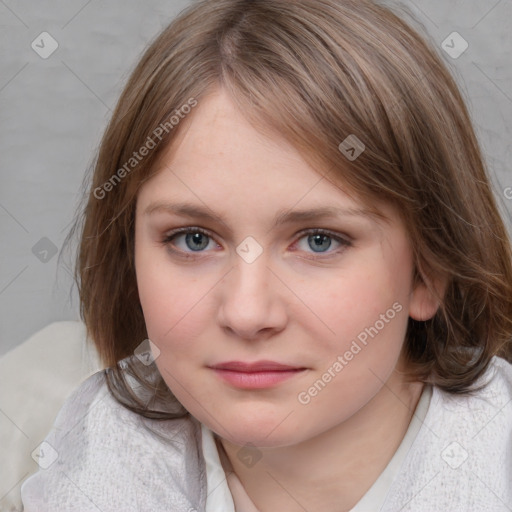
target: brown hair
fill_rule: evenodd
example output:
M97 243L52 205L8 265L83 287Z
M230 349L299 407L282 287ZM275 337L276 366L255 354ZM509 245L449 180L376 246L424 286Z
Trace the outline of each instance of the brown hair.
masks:
M124 372L127 368L141 380L155 365L145 368L133 358L133 351L147 336L137 290L134 266L134 213L138 189L155 171L156 160L182 127L169 127L168 118L192 99L198 102L216 87L224 87L250 122L279 134L300 150L306 160L334 183L344 183L364 202L384 201L396 207L404 220L414 252L416 275L430 286L436 275L448 279L435 318L421 323L410 319L404 350L411 378L436 385L448 392L463 393L485 372L493 355L512 361L512 274L510 241L495 202L479 146L465 105L456 84L435 50L419 33L388 8L366 0L202 0L191 5L152 42L131 74L103 137L85 202L77 223L83 221L76 270L82 318L107 370L111 391L134 410L147 416L147 401L130 402ZM155 128L167 122L168 129L155 149L114 183L111 179L149 138L154 139ZM365 144L365 150L352 162L341 153L338 145L352 134ZM161 378L150 388L171 401L172 396ZM109 193L98 192L110 180ZM168 412L167 417L186 412Z

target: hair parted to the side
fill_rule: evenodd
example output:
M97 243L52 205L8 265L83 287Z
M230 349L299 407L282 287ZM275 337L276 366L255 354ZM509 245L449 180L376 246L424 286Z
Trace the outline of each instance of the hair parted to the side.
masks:
M137 362L131 355L147 334L138 295L134 265L134 214L138 189L155 171L159 155L172 141L186 120L174 127L135 167L98 199L98 191L173 113L192 98L198 102L217 87L225 88L242 112L254 125L276 133L293 144L323 177L350 190L365 203L387 202L397 208L404 221L414 253L416 277L431 286L436 277L446 277L446 288L440 298L441 306L432 321L420 322L410 320L404 348L412 379L429 382L451 393L468 392L496 354L512 362L512 257L507 232L499 214L470 117L456 84L435 49L407 23L387 7L365 0L204 0L193 3L152 42L128 80L103 137L85 203L73 230L81 229L76 271L82 317L105 366L111 391L125 405L150 418L146 400L133 405L122 372ZM346 160L337 147L351 133L364 142L366 150L354 161ZM148 385L163 400L174 400L162 378ZM176 410L160 414L163 419L187 413Z

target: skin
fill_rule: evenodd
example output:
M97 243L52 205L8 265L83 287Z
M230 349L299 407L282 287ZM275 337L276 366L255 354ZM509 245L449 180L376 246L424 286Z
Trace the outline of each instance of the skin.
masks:
M409 316L422 321L434 315L438 305L424 285L413 286L413 263L410 243L397 213L385 205L380 208L387 218L386 222L364 214L345 214L334 218L273 226L274 217L279 211L327 206L359 210L365 206L311 168L294 148L278 138L257 131L244 118L222 89L204 99L186 119L175 141L160 158L158 173L143 185L136 200L135 255L138 288L149 337L160 352L155 362L169 388L192 415L218 434L232 467L259 511L348 511L372 485L393 455L404 436L422 390L422 384L405 382L401 354ZM222 381L209 365L232 360L253 362L262 358L308 369L268 389L249 390L236 388ZM397 302L402 308L307 404L299 403L298 394L308 390L367 327L372 326ZM225 218L224 222L179 216L163 208L147 213L152 204L186 202L205 207ZM264 252L248 264L235 250L250 235ZM210 234L187 242L185 233L166 243L162 242L171 230L189 226L202 228ZM315 228L330 230L349 244L329 238L317 249L313 237L299 231ZM247 443L252 443L261 459L248 468L236 454Z

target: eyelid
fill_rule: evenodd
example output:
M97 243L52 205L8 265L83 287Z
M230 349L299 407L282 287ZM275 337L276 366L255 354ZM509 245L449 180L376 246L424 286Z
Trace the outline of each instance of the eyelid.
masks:
M350 244L354 240L347 234L338 232L324 228L306 228L296 233L295 236L296 237L300 235L303 236L307 234L311 235L312 234L323 234Z
M197 226L184 226L186 227L177 228L168 232L164 236L163 242L169 242L173 237L178 235L190 233L194 233L198 232L206 235L214 240L217 240L214 234L208 230Z

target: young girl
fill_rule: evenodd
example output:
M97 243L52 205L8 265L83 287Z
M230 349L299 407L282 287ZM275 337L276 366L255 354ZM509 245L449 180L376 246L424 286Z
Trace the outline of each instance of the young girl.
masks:
M149 47L127 83L103 139L84 211L77 268L83 319L106 368L86 380L65 403L41 448L41 469L22 484L25 511L318 512L512 510L512 257L507 233L498 212L475 135L460 93L436 51L391 10L366 0L203 0L186 9Z

